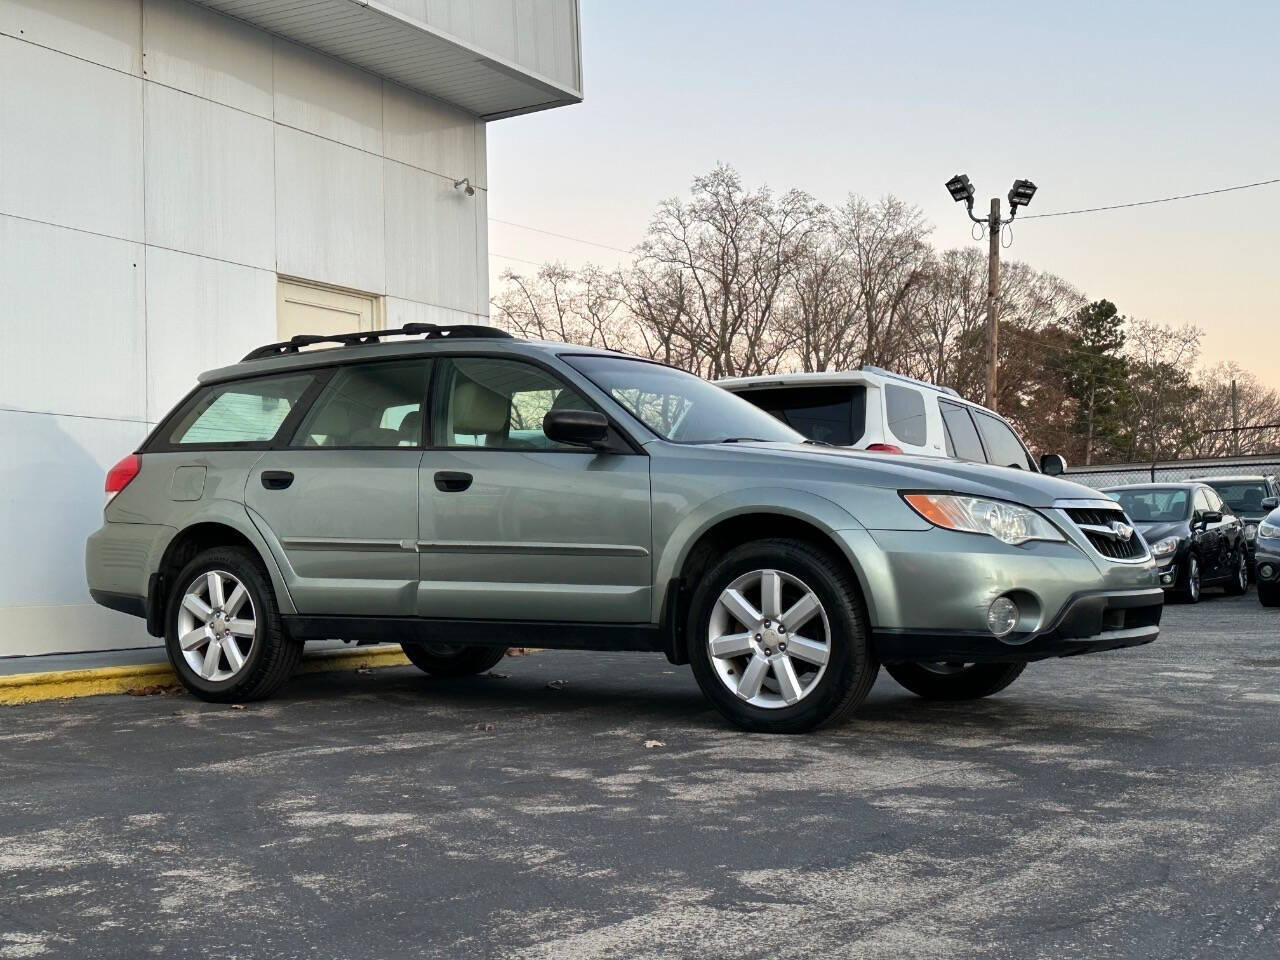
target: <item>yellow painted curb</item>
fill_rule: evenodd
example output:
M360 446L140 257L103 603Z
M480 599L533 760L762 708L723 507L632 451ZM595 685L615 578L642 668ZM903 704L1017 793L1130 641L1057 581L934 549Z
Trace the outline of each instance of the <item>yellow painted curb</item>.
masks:
M145 664L64 671L22 674L0 677L0 705L16 705L50 700L135 692L158 686L177 685L178 679L168 663ZM320 653L302 660L296 673L308 673L402 666L410 663L399 648L377 650L361 649Z

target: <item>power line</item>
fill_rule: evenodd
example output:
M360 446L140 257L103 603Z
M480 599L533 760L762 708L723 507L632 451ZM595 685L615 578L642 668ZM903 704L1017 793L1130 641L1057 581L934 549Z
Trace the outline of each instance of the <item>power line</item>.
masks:
M1179 195L1142 201L1038 214L1024 215L1020 220L1054 217L1136 207L1220 194L1276 184L1280 183L1280 178Z
M614 251L632 256L634 251L570 235L547 230L498 218L490 217L490 222L503 224L509 226L558 238Z
M539 262L512 256L496 252L490 251L489 254L490 257L495 257L533 266L538 267L542 267L546 265L544 262Z

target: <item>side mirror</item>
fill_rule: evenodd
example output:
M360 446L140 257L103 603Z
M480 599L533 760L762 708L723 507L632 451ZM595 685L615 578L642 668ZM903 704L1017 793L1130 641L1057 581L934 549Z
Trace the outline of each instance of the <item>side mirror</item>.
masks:
M602 414L594 411L561 410L550 412L543 417L543 431L547 438L555 442L578 446L598 447L607 443L609 426L607 418Z
M1065 457L1059 454L1043 454L1040 459L1040 469L1043 474L1051 476L1059 476L1065 474L1068 465Z
M1261 502L1261 508L1268 511L1276 509L1280 504L1280 498L1274 497L1266 497Z
M1200 519L1205 525L1221 522L1223 518L1222 512L1209 510L1210 511L1202 511L1200 515Z

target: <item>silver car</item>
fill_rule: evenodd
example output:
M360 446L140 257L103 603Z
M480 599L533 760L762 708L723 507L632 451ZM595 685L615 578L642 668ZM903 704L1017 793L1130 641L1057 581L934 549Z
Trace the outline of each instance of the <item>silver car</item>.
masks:
M1162 598L1152 558L1116 503L1074 483L1024 470L909 456L891 458L813 444L760 409L688 373L624 355L561 344L520 341L492 328L410 325L398 330L293 340L260 348L235 365L203 374L198 385L108 477L105 522L87 544L88 585L98 603L146 618L190 692L216 702L269 696L290 675L308 638L398 641L414 664L439 677L489 670L509 646L663 652L673 664L690 664L703 691L724 715L747 730L795 732L847 718L867 695L882 663L901 685L927 698L964 699L990 695L1011 683L1030 661L1148 643L1157 637Z

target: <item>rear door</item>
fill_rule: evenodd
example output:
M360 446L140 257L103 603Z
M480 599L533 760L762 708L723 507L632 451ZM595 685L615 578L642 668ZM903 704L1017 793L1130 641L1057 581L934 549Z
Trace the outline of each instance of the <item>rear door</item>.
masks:
M281 448L268 451L249 473L245 499L254 518L284 562L286 580L298 611L305 614L413 615L417 585L418 469L422 457L423 411L431 361L422 358L342 365L332 370L320 394Z
M652 591L649 460L643 453L598 453L588 448L559 445L542 432L542 417L551 410L595 408L557 374L524 359L488 356L437 358L432 391L432 444L423 457L420 483L420 579L418 613L433 618L640 623L650 621Z
M1204 514L1214 509L1210 501L1208 487L1197 487L1193 495L1192 536L1202 568L1202 577L1207 578L1216 578L1222 575L1223 569L1222 556L1222 522L1207 523L1204 518Z
M944 428L947 455L953 458L978 463L986 462L986 456L977 428L969 411L964 405L939 399L939 406Z

